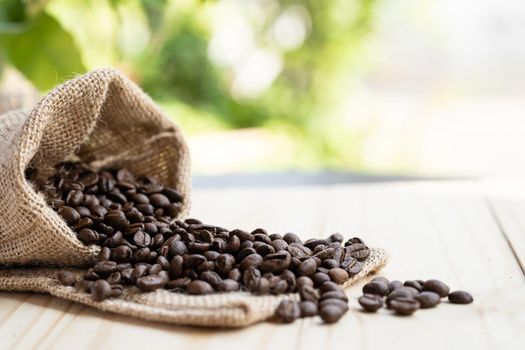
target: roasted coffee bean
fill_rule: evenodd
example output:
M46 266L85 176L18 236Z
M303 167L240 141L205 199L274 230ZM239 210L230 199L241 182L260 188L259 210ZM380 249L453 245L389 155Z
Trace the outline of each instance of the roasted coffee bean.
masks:
M390 288L388 284L383 281L379 280L375 280L368 283L364 285L362 290L364 294L370 294L377 295L382 297L388 295L390 292Z
M241 242L238 236L231 236L228 241L226 248L226 251L230 253L236 253L240 250L241 244Z
M421 292L422 288L422 284L415 280L408 280L404 282L404 286L411 287Z
M369 248L364 244L360 243L356 243L348 246L345 249L345 256L350 256L354 258L359 261L364 261L369 256L370 252Z
M305 285L307 286L300 287L299 292L302 301L308 301L312 302L317 303L320 298L319 292L311 286Z
M84 228L78 232L77 236L81 242L82 241L85 244L92 244L98 241L99 240L99 236L97 232L93 230L86 228Z
M411 297L402 297L394 299L390 303L390 308L394 310L397 314L404 315L410 315L412 314L420 308L420 303L415 299Z
M213 292L213 289L211 285L204 281L196 280L189 283L186 288L186 291L190 294L198 295L209 294Z
M390 281L386 278L382 276L376 276L378 277L374 277L371 281L372 282L380 282L384 283L388 285L390 284Z
M219 285L222 280L220 276L215 272L211 271L204 271L200 273L199 278L199 279L208 283L214 288L215 288Z
M321 265L321 266L326 268L329 269L336 268L340 267L340 263L337 261L333 259L326 259L325 261L324 259Z
M225 253L227 254L221 254L216 258L215 263L215 267L218 273L226 274L230 272L234 267L235 263L235 258L230 254Z
M169 199L164 195L159 193L154 193L156 194L152 194L149 198L151 206L152 205L158 208L166 207L167 206L171 203Z
M383 305L383 299L380 295L372 294L364 294L364 295L358 298L358 301L361 306L367 311L374 312L381 308Z
M239 291L240 289L240 285L237 280L229 279L223 279L225 280L221 280L217 286L217 290L223 292L232 292Z
M301 316L301 310L299 306L296 302L289 300L282 300L276 309L275 315L281 322L288 323L292 322Z
M258 277L260 278L255 278L249 281L247 285L248 289L251 293L261 295L268 294L270 290L270 284L268 279L264 277Z
M76 282L76 275L69 271L65 270L57 273L57 278L62 285L67 286L73 286Z
M394 291L394 290L399 288L403 286L403 284L402 282L397 280L394 280L389 283L390 291Z
M116 262L112 261L100 261L95 264L92 269L98 275L102 277L106 277L112 273L116 271L116 266L117 266Z
M331 235L327 238L327 241L330 243L338 242L336 243L342 243L344 239L344 236L341 234L339 233L335 233Z
M448 298L451 303L458 304L469 304L473 302L473 298L471 294L465 291L459 290L458 291L454 291L449 294Z
M286 233L283 237L283 241L284 239L289 245L293 243L302 243L301 239L296 234L292 233L288 232L290 233Z
M159 274L144 276L136 279L136 284L141 290L146 292L150 292L163 287L169 280L167 274Z
M131 257L132 256L132 252L131 248L126 245L120 245L112 250L111 256L114 261L120 262L120 261L124 262L128 261Z
M247 256L247 257L243 259L239 266L240 270L242 271L250 267L258 268L263 261L263 257L258 254L252 254Z
M279 251L281 252L266 255L263 262L261 263L260 268L262 272L280 273L286 269L290 266L291 258L290 254L285 251Z
M288 246L288 243L283 239L274 239L271 244L275 251L277 252L282 250L286 250Z
M281 279L282 279L287 282L287 287L286 292L292 292L296 290L297 281L295 275L292 271L288 270L285 270L279 275Z
M330 291L324 292L322 293L320 298L321 300L330 299L338 299L348 302L348 298L347 296L341 288L340 290L334 291Z
M342 308L336 305L332 304L328 304L328 305L321 306L319 311L319 315L324 322L330 324L337 322L344 314L347 311Z
M334 305L343 310L343 312L349 311L348 302L340 299L334 298L330 298L332 299L325 299L320 301L318 305L319 308L322 308L329 305Z
M337 283L338 284L342 284L347 281L348 281L349 277L347 271L341 268L334 268L329 270L328 274L333 282Z
M110 284L105 280L96 280L91 288L91 292L93 301L99 302L104 300L108 298L112 295L112 290Z
M102 247L100 251L97 256L97 261L105 261L109 260L111 256L111 252L110 248L106 247Z
M316 272L311 278L315 286L319 286L325 282L330 281L331 281L329 274L322 272Z
M441 297L436 293L428 291L424 291L415 296L414 298L419 301L421 309L431 308L434 307L440 303L441 299Z
M254 280L261 277L261 273L259 270L252 267L248 267L243 273L242 280L244 286L248 286L253 283Z
M197 254L193 254L191 255L186 255L184 258L183 268L186 269L196 269L198 266L207 261L205 257L203 255Z
M181 277L170 281L167 283L165 287L169 289L181 290L185 290L186 288L192 281L190 278L185 277Z
M316 303L309 301L303 301L298 303L300 310L300 317L312 317L317 315L318 313L318 307Z
M331 291L342 291L342 288L334 282L330 281L329 281L321 284L319 288L321 293L325 293Z
M425 282L422 289L424 291L429 291L437 293L442 298L447 297L449 293L449 288L446 284L439 280L433 279L425 281Z
M304 260L299 267L297 271L297 273L301 276L310 276L314 274L317 269L317 265L315 260L311 258Z
M185 243L181 241L176 240L172 240L169 246L169 250L171 254L171 255L175 256L178 255L182 255L186 254L188 250Z
M65 220L67 224L72 226L73 225L77 223L80 218L80 214L73 208L68 206L63 206L58 209L58 211L59 215Z
M314 249L316 246L321 245L327 245L327 243L328 243L326 239L321 239L313 238L304 242L304 246L310 249Z
M406 287L404 286L396 289L389 294L388 295L386 299L386 304L390 309L390 304L392 300L399 298L413 298L419 294L416 290L410 287Z
M241 261L248 256L257 253L255 249L251 247L247 247L242 249L237 254L235 258L236 258L237 261Z

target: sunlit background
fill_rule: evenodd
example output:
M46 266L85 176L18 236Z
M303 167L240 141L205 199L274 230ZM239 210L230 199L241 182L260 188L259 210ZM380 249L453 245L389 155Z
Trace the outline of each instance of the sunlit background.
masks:
M299 172L330 171L385 175L464 176L525 174L525 2L521 0L328 0L324 1L230 0L201 1L183 0L60 0L40 1L0 0L0 93L5 105L29 105L36 97L68 78L98 67L112 66L121 70L142 86L183 129L191 146L195 174Z

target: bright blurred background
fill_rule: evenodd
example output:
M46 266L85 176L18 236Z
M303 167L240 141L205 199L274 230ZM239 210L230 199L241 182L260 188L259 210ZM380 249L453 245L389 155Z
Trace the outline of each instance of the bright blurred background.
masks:
M98 67L113 66L123 71L144 88L183 129L190 143L195 173L207 175L234 173L315 172L325 171L383 175L465 176L525 174L525 24L525 0L328 0L324 1L230 0L74 0L0 0L0 94L28 99L43 93L65 79Z

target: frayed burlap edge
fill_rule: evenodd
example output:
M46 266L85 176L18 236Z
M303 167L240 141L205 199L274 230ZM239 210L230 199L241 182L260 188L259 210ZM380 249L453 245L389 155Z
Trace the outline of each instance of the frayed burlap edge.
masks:
M161 290L149 293L142 293L135 287L126 287L123 294L120 298L107 300L100 302L94 302L89 294L82 292L78 292L72 287L66 287L61 285L56 278L56 273L62 269L56 268L29 268L25 269L0 269L0 290L15 292L44 292L65 299L73 301L105 311L126 315L149 321L181 325L228 328L242 327L266 320L272 316L279 302L285 299L299 300L298 294L293 294L277 296L256 296L243 292L213 294L204 296L193 296ZM344 287L348 288L368 275L378 271L386 265L387 255L383 249L371 249L371 253L368 259L364 262L362 271L345 283ZM69 269L80 276L84 271Z

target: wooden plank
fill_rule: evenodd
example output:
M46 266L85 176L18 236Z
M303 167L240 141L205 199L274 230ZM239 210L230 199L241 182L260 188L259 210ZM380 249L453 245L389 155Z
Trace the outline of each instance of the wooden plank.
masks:
M485 180L481 181L482 190L490 206L498 220L498 222L514 254L520 263L522 269L525 273L525 181L518 179L507 179L505 180Z
M372 349L424 346L429 349L457 348L476 349L518 349L525 341L523 331L525 324L525 284L523 275L488 206L475 183L465 182L431 183L423 182L348 186L246 189L221 189L198 191L194 194L194 215L212 223L221 223L224 227L252 229L262 225L272 232L296 232L305 238L336 232L363 236L369 244L387 249L391 260L382 274L388 277L402 279L435 277L445 280L453 287L472 291L477 301L471 306L456 306L445 303L434 310L422 310L411 318L392 317L386 309L373 315L361 312L355 300L359 294L360 286L350 289L351 310L339 323L329 326L322 325L319 318L304 319L291 325L260 324L240 330L199 329L150 323L97 311L42 295L0 293L0 348L18 347L59 349L72 347L124 349L172 345L178 348L223 349L230 346L263 349L301 348L308 349L339 349L343 346Z

